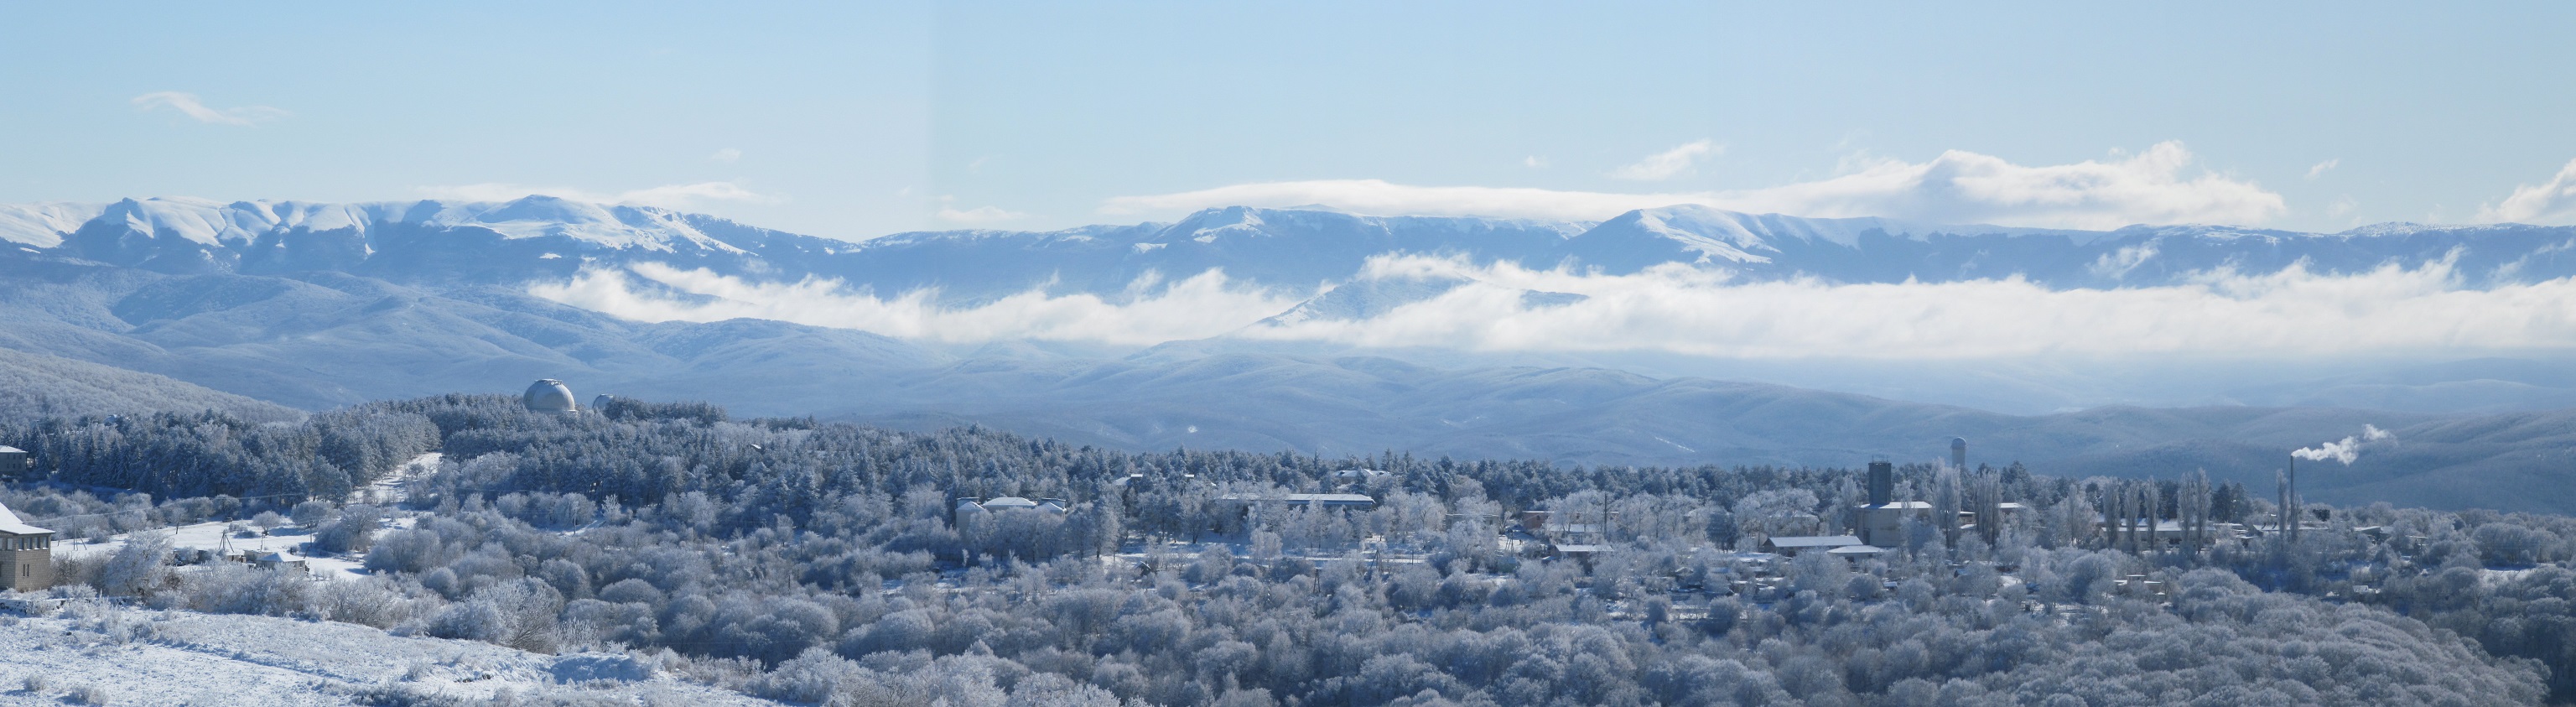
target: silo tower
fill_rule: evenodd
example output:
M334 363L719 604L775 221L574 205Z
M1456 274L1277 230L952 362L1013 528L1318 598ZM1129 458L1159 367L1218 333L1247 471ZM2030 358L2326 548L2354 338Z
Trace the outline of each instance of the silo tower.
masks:
M1965 461L1966 463L1967 441L1962 437L1954 437L1950 442L1951 460L1952 466L1962 472L1966 471Z
M568 414L580 411L574 395L562 381L554 379L542 379L533 383L523 395L523 403L532 412L559 414Z

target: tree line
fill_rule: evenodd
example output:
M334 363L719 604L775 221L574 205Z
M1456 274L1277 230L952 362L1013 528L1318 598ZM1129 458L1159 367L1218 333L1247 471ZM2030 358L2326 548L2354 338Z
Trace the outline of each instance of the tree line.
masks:
M1980 472L1914 464L1899 469L1905 496L1935 501L1934 521L1910 521L1904 548L1853 561L1813 551L1791 559L1746 552L1767 535L1841 531L1859 492L1852 470L1761 467L1558 467L1547 462L1320 456L1219 450L1113 451L969 428L917 434L803 419L734 420L712 405L635 403L608 415L532 415L509 396L456 395L360 406L289 425L230 425L218 416L37 421L0 439L55 440L80 457L47 467L54 479L163 495L293 488L320 500L432 448L446 457L395 509L316 502L295 518L376 573L361 580L313 584L236 566L174 570L149 540L99 563L65 562L63 577L170 607L316 617L527 648L618 647L658 655L689 676L777 699L838 704L1475 705L2530 704L2576 697L2569 606L2576 606L2576 521L2560 517L2373 507L2290 509L2324 527L2293 542L2283 534L2177 545L2157 540L2158 520L2208 528L2281 512L2258 495L2182 473L2168 483L2051 477L2017 465ZM1522 527L1525 510L1592 518L1605 553L1565 556ZM1004 497L1063 499L1065 510L959 513L959 500ZM1369 508L1295 507L1258 499L1330 490L1370 494ZM1956 509L2003 520L1962 526ZM169 471L142 459L196 463Z

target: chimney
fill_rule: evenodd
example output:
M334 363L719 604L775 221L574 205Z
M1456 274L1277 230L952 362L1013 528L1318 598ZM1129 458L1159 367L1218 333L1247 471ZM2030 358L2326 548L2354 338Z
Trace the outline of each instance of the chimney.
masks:
M2300 521L2305 515L2303 499L2301 499L2296 486L2296 458L2295 453L2290 460L2285 482L2285 495L2288 506L2283 515L2289 519L2285 524L2289 539L2294 543L2299 539L2300 529Z
M1868 464L1867 481L1868 504L1875 506L1884 505L1893 502L1894 481L1892 463L1887 461L1873 461Z

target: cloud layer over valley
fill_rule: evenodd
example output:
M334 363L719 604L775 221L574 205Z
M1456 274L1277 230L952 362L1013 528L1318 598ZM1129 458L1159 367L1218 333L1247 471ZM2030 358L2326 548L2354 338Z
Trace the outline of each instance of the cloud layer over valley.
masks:
M1411 293L1358 304L1361 315L1278 317L1314 293L1253 286L1213 269L1173 281L1142 277L1118 295L1052 294L1042 287L981 304L945 305L928 289L885 296L829 278L767 284L707 271L640 263L625 270L592 269L567 282L536 285L533 295L630 319L705 321L750 317L864 330L904 338L967 342L1023 338L1140 345L1219 336L1385 347L1434 347L1484 351L1652 351L1734 358L1948 359L2066 354L2306 355L2557 349L2576 347L2576 278L2465 289L2451 260L2341 274L2315 272L2303 264L2272 272L2203 271L2174 284L2144 287L2054 289L2016 277L1931 283L1831 283L1811 279L1741 282L1724 271L1669 264L1620 275L1469 262L1462 258L1392 255L1371 258L1351 285L1428 284L1366 291Z
M1142 345L1219 335L1295 305L1300 299L1234 286L1220 269L1169 283L1152 276L1134 281L1119 303L1095 294L1051 295L1039 288L979 306L963 308L940 306L937 291L922 288L884 299L835 279L809 278L793 283L760 283L703 269L684 270L647 262L622 270L590 269L567 283L534 285L532 295L621 317L647 321L711 321L752 318L861 330L889 336L955 343L1031 339ZM667 296L670 292L687 293L686 299Z
M1178 193L1111 198L1099 210L1112 215L1165 213L1228 205L1281 207L1318 204L1360 213L1388 215L1477 215L1579 221L1604 219L1634 209L1693 204L1736 211L1832 218L1872 216L1946 223L1975 223L2054 228L2109 229L2132 224L2211 223L2258 224L2282 214L2286 207L2282 196L2251 182L2215 173L2186 174L2196 158L2179 142L2168 140L2137 154L2068 164L2029 166L1974 152L1951 149L1928 161L1869 160L1834 177L1763 188L1698 192L1616 193L1480 186L1419 186L1369 179L1261 182ZM1713 145L1701 140L1619 169L1621 178L1660 179L1687 173L1695 159L1716 152Z

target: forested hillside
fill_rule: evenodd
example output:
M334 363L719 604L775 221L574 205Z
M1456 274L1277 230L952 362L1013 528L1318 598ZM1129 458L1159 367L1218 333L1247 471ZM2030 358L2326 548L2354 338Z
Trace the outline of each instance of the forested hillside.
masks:
M1789 558L1754 552L1767 536L1840 531L1859 493L1854 473L1842 469L1601 467L1567 470L1548 463L1207 451L1123 453L963 428L925 435L796 419L735 420L713 405L624 403L584 416L533 415L508 396L447 396L360 406L289 425L245 425L217 415L42 421L0 435L47 451L52 483L16 488L11 502L75 506L102 485L199 500L126 500L91 532L292 509L316 553L349 552L375 574L322 585L242 566L170 567L154 542L133 542L105 561L63 561L60 573L87 588L172 608L312 617L547 651L592 647L660 652L694 679L782 700L839 704L1333 705L1868 704L2531 704L2576 698L2569 628L2576 625L2576 522L2565 517L2307 505L2308 531L2175 545L2142 542L2137 520L2166 519L2197 530L2271 515L2273 493L2177 472L2163 482L2054 478L2017 467L1961 473L1920 465L1900 469L1900 494L1950 510L2026 505L1983 528L1911 521L1904 548L1850 560L1816 551ZM392 508L337 502L408 455L435 448L446 459ZM1327 490L1368 495L1369 507L1298 509L1256 499ZM1570 546L1523 523L1525 510L1585 521L1588 545ZM1065 509L965 512L958 499L1060 499Z
M26 421L45 417L66 417L88 414L218 410L249 421L291 420L303 416L301 411L207 388L168 377L48 355L0 348L0 420Z

